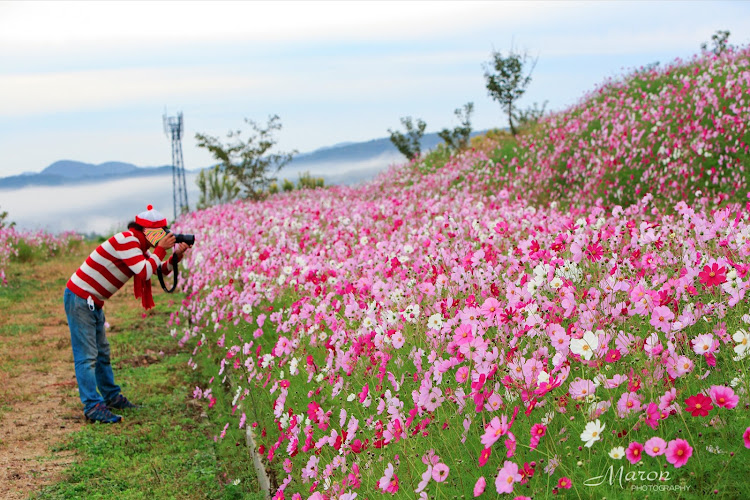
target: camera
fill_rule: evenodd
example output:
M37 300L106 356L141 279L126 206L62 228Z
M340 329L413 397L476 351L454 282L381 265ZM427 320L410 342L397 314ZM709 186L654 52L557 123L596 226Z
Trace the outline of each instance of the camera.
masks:
M175 234L176 242L177 244L181 243L185 243L189 245L189 246L193 246L195 242L195 236L191 234Z

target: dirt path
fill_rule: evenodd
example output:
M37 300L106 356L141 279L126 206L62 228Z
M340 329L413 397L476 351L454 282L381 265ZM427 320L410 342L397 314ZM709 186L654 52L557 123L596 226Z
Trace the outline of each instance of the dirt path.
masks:
M69 332L62 302L62 296L67 279L92 249L84 245L78 250L45 262L38 262L32 265L15 264L16 275L10 277L11 286L0 294L0 499L27 499L30 493L56 481L67 466L76 460L74 452L54 450L63 443L66 435L84 425L74 372Z

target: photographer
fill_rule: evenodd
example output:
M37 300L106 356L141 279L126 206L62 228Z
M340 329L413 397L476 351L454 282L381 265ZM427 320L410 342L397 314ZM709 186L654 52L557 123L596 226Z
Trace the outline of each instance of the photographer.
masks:
M137 215L134 221L128 224L128 230L116 234L97 247L68 281L64 294L64 304L70 330L76 377L86 420L115 424L123 419L111 411L138 407L120 393L120 387L115 384L110 359L110 348L105 332L104 302L133 277L135 297L140 299L145 310L154 307L150 278L159 268L164 275L168 274L181 259L189 245L183 242L175 246L176 238L168 229L166 218L149 204L146 211ZM167 251L174 248L173 259L165 259Z

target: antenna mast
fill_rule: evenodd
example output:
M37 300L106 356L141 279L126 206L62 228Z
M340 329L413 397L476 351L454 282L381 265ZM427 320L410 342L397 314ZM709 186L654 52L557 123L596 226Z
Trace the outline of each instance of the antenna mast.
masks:
M183 158L181 141L183 129L183 115L180 111L177 116L168 117L165 112L163 116L164 133L171 139L172 161L173 199L174 209L174 217L175 219L180 215L189 211Z

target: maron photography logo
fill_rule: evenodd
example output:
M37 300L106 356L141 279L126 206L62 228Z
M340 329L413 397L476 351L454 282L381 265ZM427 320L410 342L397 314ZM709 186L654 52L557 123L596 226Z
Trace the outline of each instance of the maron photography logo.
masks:
M611 486L618 485L623 489L629 489L632 491L689 491L690 485L668 484L673 478L669 471L658 471L654 470L648 471L642 470L625 472L622 464L617 470L611 464L604 474L588 479L582 484L591 487L607 484Z

